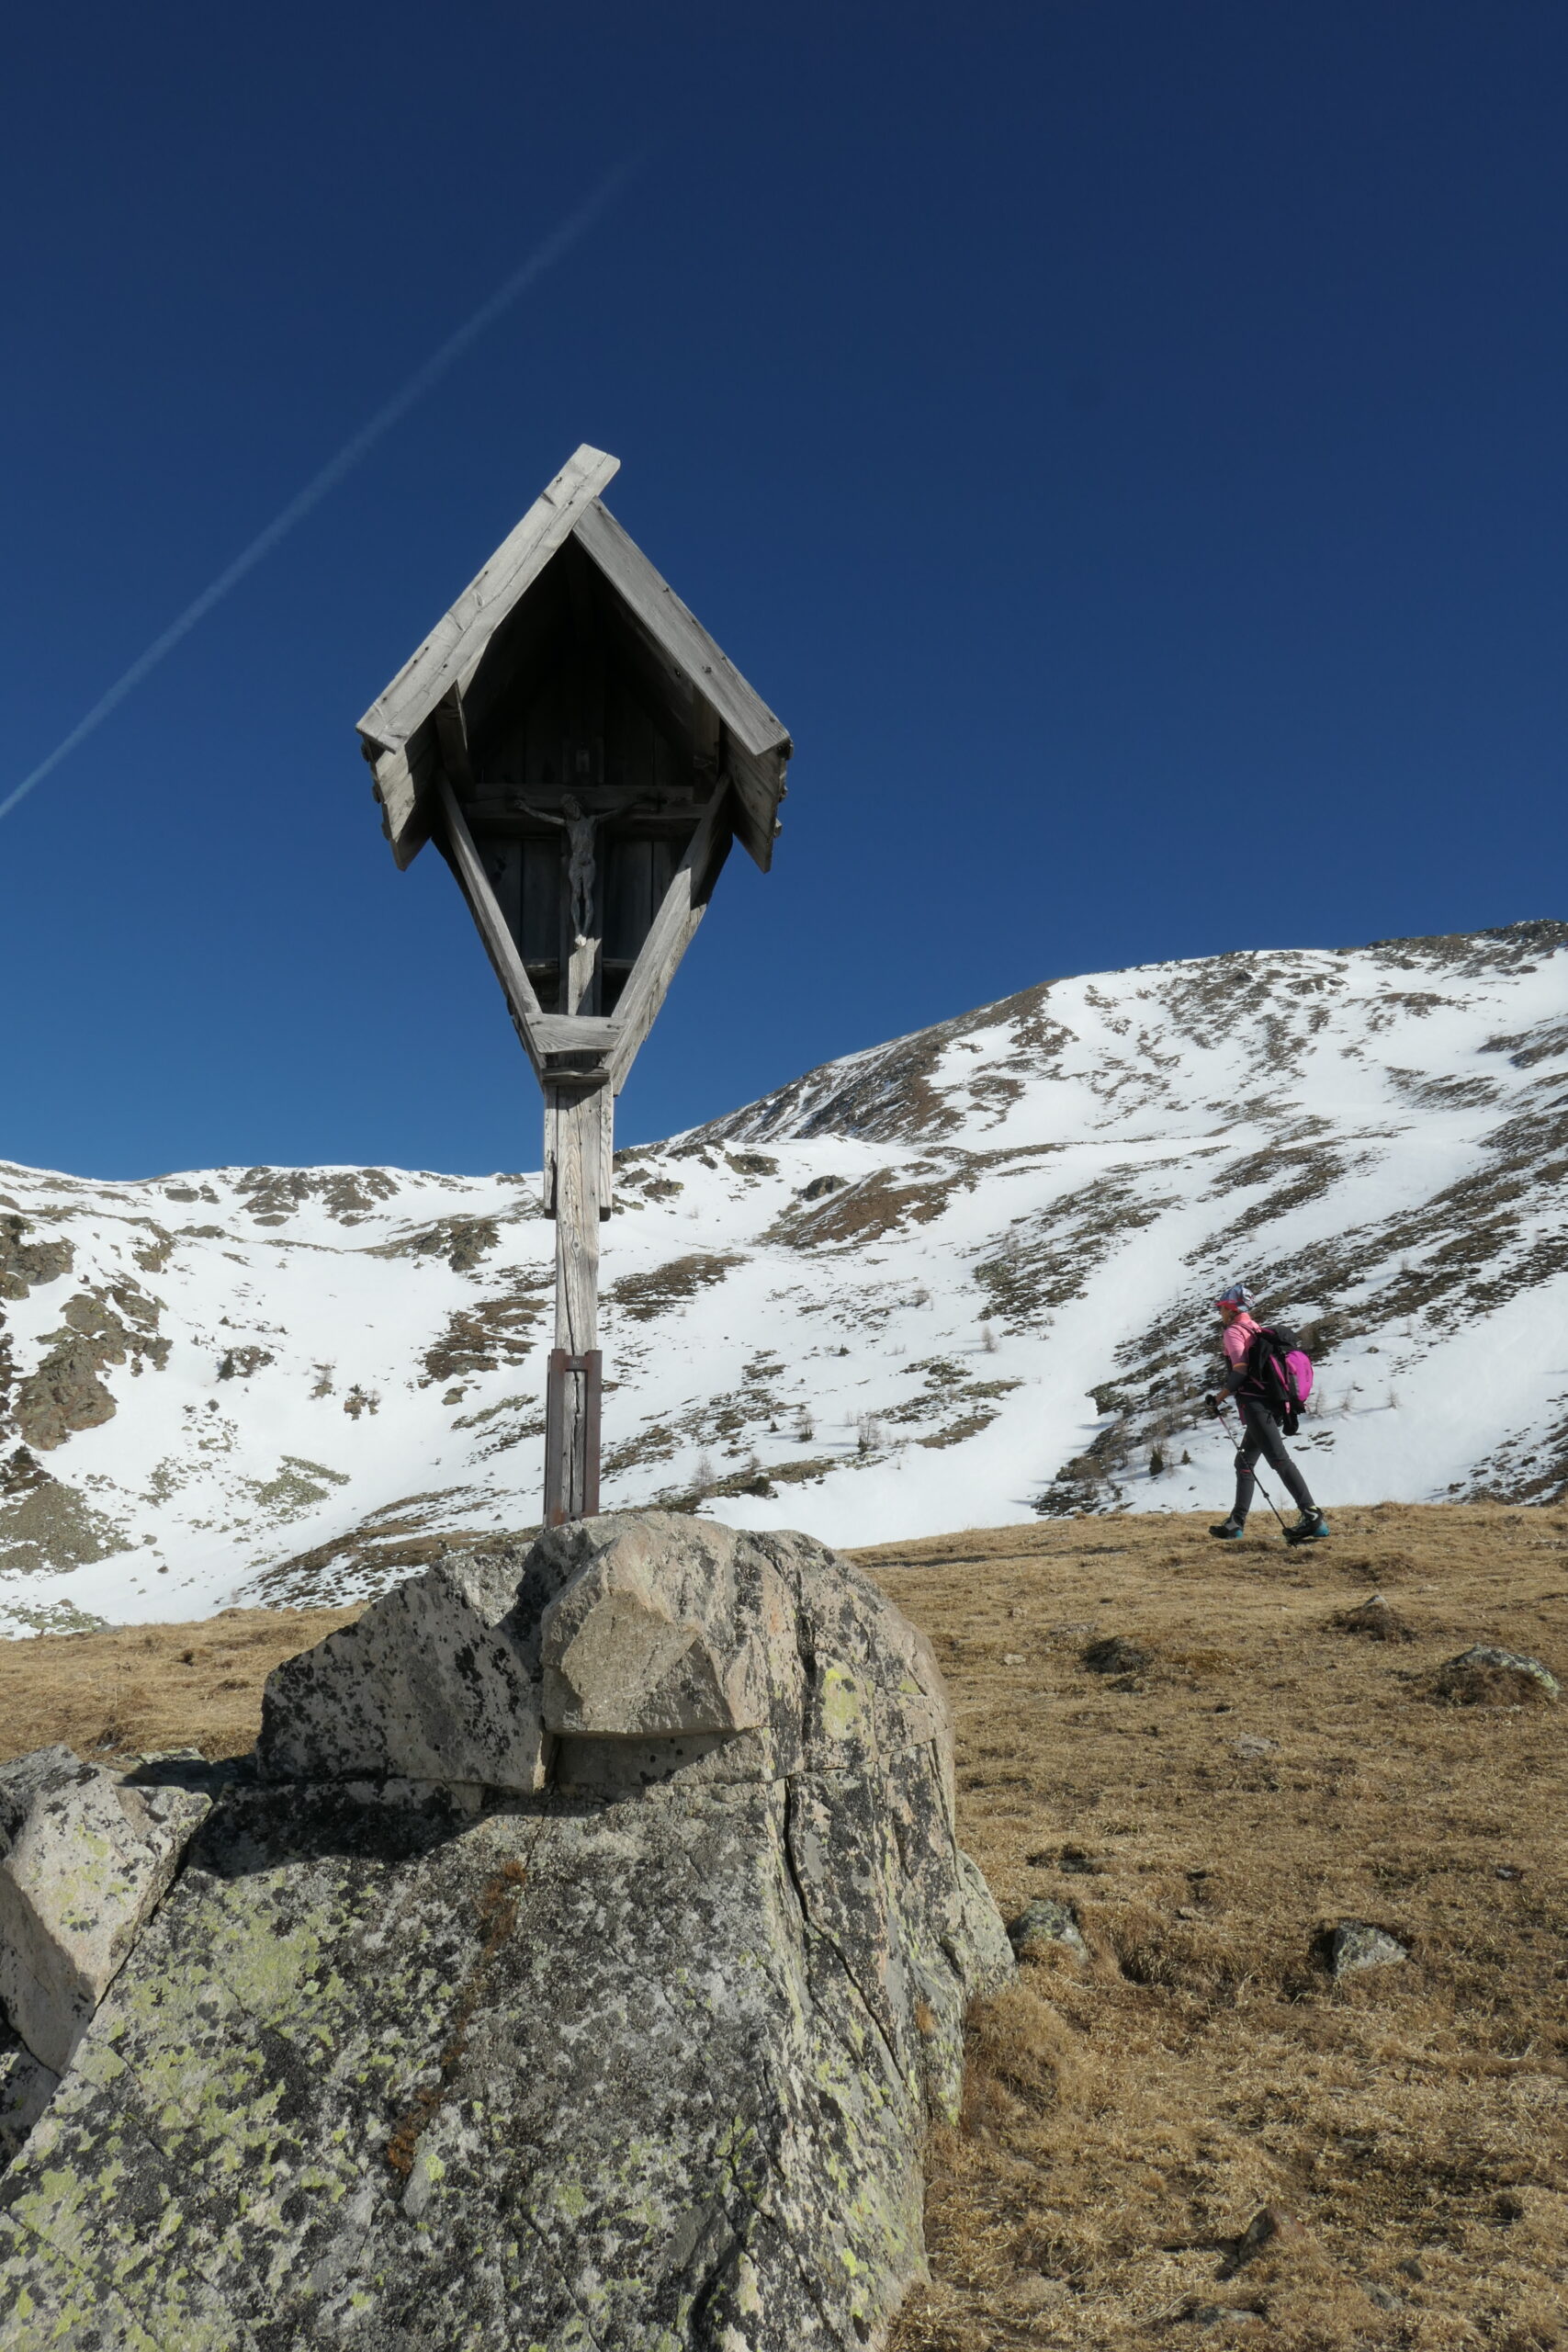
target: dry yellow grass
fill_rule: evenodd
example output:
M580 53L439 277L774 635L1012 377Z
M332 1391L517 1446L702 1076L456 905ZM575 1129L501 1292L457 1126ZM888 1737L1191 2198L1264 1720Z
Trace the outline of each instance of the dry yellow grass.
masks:
M1075 1904L1092 1959L1026 1958L1020 1984L973 2019L964 2126L931 2147L928 2220L934 2282L901 2315L892 2352L997 2352L1000 2346L1241 2339L1267 2347L1492 2346L1524 2352L1568 2341L1568 1827L1563 1757L1568 1706L1444 1707L1429 1698L1435 1667L1474 1641L1540 1657L1568 1685L1568 1514L1490 1508L1387 1508L1336 1514L1332 1544L1288 1553L1269 1520L1243 1546L1219 1547L1192 1518L1085 1520L977 1534L859 1555L938 1645L958 1719L962 1832L1010 1919L1036 1894ZM1331 1982L1314 1948L1323 1929L1350 1916L1385 1927L1411 1948L1408 1962ZM1415 1636L1401 1643L1343 1631L1331 1622L1381 1589ZM1119 1634L1145 1645L1149 1666L1122 1676L1086 1669L1086 1645ZM1235 2268L1238 2237L1266 2206L1289 2219L1269 2248Z
M1436 1666L1474 1641L1540 1656L1568 1683L1568 1514L1480 1506L1337 1514L1333 1544L1291 1554L1268 1521L1245 1545L1221 1550L1195 1519L1080 1519L889 1547L859 1555L939 1647L958 1723L962 1831L1010 1918L1035 1894L1074 1904L1092 1957L1028 1957L1018 1985L973 2018L965 2120L929 2150L931 2280L901 2314L889 2352L998 2352L1011 2346L1243 2341L1280 2352L1472 2346L1536 2352L1568 2339L1568 1913L1563 1748L1568 1706L1440 1706L1432 1696ZM266 1670L355 1612L231 1612L210 1623L0 1645L0 1755L63 1738L83 1752L196 1744L216 1756L250 1745ZM1349 1916L1382 1925L1411 1948L1408 1962L1331 1983L1315 1948L1323 1929ZM1415 1638L1382 1642L1333 1622L1380 1590ZM1148 1651L1141 1669L1097 1674L1082 1662L1089 1642L1121 1634ZM1281 2215L1280 2234L1237 2267L1238 2239L1260 2208Z
M353 1609L287 1611L231 1609L209 1620L188 1623L155 1624L0 1643L0 1761L59 1742L84 1757L120 1755L193 1745L211 1758L244 1753L260 1730L262 1688L274 1665L322 1639L361 1612Z

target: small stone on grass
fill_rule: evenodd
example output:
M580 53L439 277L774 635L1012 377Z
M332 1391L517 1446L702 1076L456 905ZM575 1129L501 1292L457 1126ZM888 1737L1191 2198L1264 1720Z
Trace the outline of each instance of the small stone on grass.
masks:
M1490 1706L1506 1706L1556 1702L1560 1696L1560 1682L1544 1664L1535 1657L1488 1645L1474 1645L1442 1665L1435 1677L1434 1696L1443 1703Z
M1385 1642L1408 1643L1416 1639L1415 1630L1400 1613L1391 1607L1380 1592L1356 1607L1337 1613L1330 1622L1337 1630Z
M1408 1958L1408 1949L1394 1937L1368 1922L1352 1919L1340 1922L1333 1930L1329 1939L1329 1962L1331 1973L1337 1980L1360 1969L1400 1963Z
M1015 1952L1022 1956L1031 1949L1052 1943L1066 1949L1078 1959L1088 1961L1089 1951L1071 1906L1053 1897L1034 1897L1019 1917L1009 1927L1008 1933Z

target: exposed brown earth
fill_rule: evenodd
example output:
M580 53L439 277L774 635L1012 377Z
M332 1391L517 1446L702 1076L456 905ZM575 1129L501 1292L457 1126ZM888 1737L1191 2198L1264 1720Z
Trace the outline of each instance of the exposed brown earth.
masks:
M1019 1985L973 2018L966 2120L931 2147L928 2226L934 2278L900 2317L890 2352L1000 2352L1000 2347L1240 2341L1292 2351L1483 2346L1534 2352L1568 2341L1568 1880L1563 1751L1568 1708L1506 1679L1457 1702L1440 1668L1476 1644L1533 1656L1568 1682L1568 1512L1480 1505L1341 1512L1330 1545L1286 1553L1271 1523L1222 1552L1194 1518L1100 1517L954 1536L859 1555L939 1646L958 1724L962 1831L1010 1918L1036 1895L1070 1905L1089 1951L1086 1964L1049 1942L1028 1947ZM0 1757L63 1738L84 1753L197 1744L216 1755L251 1744L265 1672L355 1611L233 1611L208 1623L0 1644ZM1409 1951L1404 1962L1331 1977L1326 1936L1348 1918L1385 1930Z

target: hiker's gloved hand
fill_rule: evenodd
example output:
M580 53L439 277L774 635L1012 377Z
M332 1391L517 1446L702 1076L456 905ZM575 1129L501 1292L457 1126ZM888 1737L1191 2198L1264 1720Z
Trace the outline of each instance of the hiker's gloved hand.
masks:
M1206 1408L1209 1418L1217 1419L1221 1416L1223 1391L1220 1396L1211 1395L1206 1397Z

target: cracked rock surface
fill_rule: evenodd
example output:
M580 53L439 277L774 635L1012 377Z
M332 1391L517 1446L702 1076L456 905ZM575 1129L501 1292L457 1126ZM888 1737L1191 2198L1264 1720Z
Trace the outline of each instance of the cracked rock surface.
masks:
M80 1762L69 1748L55 1747L0 1767L0 2008L34 2059L57 2075L65 2068L98 2003L175 1875L183 1848L209 1808L206 1796L179 1788L139 1786L120 1773Z
M609 1516L453 1564L368 1612L366 1655L388 1657L398 1622L459 1690L465 1643L432 1640L444 1593L473 1617L476 1687L489 1708L498 1644L538 1725L540 1786L488 1785L412 1769L446 1754L416 1708L402 1751L398 1672L383 1672L383 1768L367 1775L352 1743L328 1770L319 1676L282 1668L269 1693L264 1769L223 1791L0 2189L0 2344L175 2352L363 2345L378 2352L800 2352L874 2345L922 2260L920 2141L932 2116L956 2112L964 2002L1011 1973L1007 1936L980 1875L955 1847L947 1703L926 1643L856 1569L810 1541L646 1513ZM315 1729L290 1724L291 1690Z

